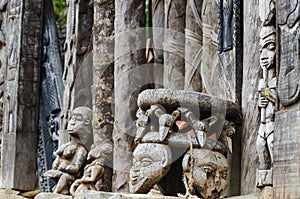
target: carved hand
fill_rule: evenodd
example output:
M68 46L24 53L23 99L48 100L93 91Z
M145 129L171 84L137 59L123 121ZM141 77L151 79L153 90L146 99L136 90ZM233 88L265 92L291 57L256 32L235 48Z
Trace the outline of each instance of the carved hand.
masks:
M261 93L260 92L259 99L259 105L258 106L262 108L266 108L269 102L269 101L266 96Z

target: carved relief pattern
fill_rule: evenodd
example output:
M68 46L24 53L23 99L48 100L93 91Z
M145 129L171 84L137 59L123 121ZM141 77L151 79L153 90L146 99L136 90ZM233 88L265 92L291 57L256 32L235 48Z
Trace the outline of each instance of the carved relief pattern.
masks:
M300 34L299 25L300 17L299 13L300 9L300 2L297 0L289 2L278 0L277 3L277 11L278 13L277 22L280 34L279 37L280 47L279 60L279 69L278 82L279 80L278 94L280 99L280 103L284 106L289 106L295 103L299 100L300 96L300 87L299 83L300 71L300 62L299 58L300 46Z
M257 170L256 181L256 186L262 189L267 186L272 186L273 151L274 130L275 126L275 116L277 97L277 89L276 64L276 36L275 23L276 19L275 10L274 8L268 12L267 19L262 19L263 23L260 33L260 45L261 49L260 60L260 66L262 69L262 77L259 82L258 89L258 93L259 99L258 106L260 110L260 125L257 138L256 147L259 159L259 166Z
M39 92L39 76L41 41L41 24L42 2L38 0L20 1L22 0L1 1L6 4L8 19L2 18L1 23L5 22L5 27L10 27L1 32L1 36L5 38L6 44L5 44L8 60L5 69L6 81L5 79L4 108L3 137L2 144L14 148L15 153L5 153L1 154L2 158L2 169L6 172L1 172L2 176L0 186L12 186L17 189L33 189L35 186L36 152L36 143L37 139ZM15 139L21 135L27 135L22 139ZM14 178L23 179L22 182ZM22 146L26 145L26 151ZM1 5L2 9L6 6ZM4 64L1 59L1 65Z
M7 0L3 0L5 1L1 1L0 6L0 162L1 160L1 151L2 145L3 127L3 123L4 105L3 107L4 97L5 82L6 76L6 67L7 63L6 54L6 31L5 27L7 22ZM1 169L1 165L0 163L0 167Z

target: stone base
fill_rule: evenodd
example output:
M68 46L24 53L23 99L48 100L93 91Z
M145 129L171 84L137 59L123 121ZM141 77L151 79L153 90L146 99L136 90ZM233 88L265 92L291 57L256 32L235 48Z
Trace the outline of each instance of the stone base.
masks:
M74 195L73 197L71 196L62 195L50 193L41 193L36 196L35 199L92 199L96 198L103 199L154 199L179 199L179 197L174 197L168 196L139 194L128 194L105 192L88 191L84 191ZM227 198L229 199L258 199L258 198L257 194L253 194L249 195L240 196L232 197ZM264 198L262 199L266 199L268 198Z
M256 175L256 186L259 188L261 188L265 186L272 186L273 182L272 183L273 174L273 170L271 169L269 170L257 170Z
M259 195L259 199L273 199L273 187L269 186L266 186L262 188L261 187Z

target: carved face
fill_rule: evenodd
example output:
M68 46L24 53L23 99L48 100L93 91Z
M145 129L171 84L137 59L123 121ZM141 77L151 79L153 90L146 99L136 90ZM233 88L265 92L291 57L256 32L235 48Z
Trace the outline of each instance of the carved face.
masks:
M79 107L75 109L74 109L71 114L70 119L68 123L67 130L70 135L74 137L77 137L81 139L85 140L91 135L92 131L92 126L91 122L92 118L92 112L89 108L85 107Z
M198 192L204 197L209 198L215 195L220 196L224 192L228 185L227 178L228 164L226 158L220 153L203 149L194 149L193 151L194 161L192 171L192 176L194 181L193 185ZM190 170L189 168L185 170Z
M266 26L268 27L263 27L260 34L261 38L260 44L262 48L261 49L260 62L260 66L263 68L267 68L267 69L271 68L275 66L275 53L276 47L275 28L272 26Z
M168 146L161 144L144 143L138 145L133 153L134 158L133 161L133 165L130 171L130 193L146 193L169 171L169 164L171 164L171 152Z

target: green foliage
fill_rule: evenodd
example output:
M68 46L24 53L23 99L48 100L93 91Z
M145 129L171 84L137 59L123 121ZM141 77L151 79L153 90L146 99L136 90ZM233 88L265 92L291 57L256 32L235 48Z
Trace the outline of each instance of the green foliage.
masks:
M53 0L54 12L56 16L56 21L59 29L64 25L66 24L67 20L66 14L67 10L66 0Z

